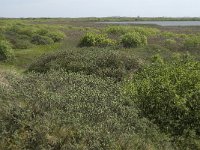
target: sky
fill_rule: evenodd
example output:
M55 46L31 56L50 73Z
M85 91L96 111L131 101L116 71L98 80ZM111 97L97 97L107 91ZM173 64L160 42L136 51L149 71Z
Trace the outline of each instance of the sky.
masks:
M18 18L19 17L70 17L74 18L79 17L103 17L118 16L125 17L123 16L130 17L138 17L136 16L145 17L200 17L200 0L0 0L0 17L9 17L13 18L14 17Z

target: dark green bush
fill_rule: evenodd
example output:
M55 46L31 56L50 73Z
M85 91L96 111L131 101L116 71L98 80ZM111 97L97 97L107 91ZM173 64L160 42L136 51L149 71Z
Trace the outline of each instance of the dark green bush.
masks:
M200 36L190 36L192 37L187 38L184 43L184 48L188 50L200 50Z
M124 47L128 48L135 47L133 48L143 46L147 45L147 40L146 36L142 35L140 35L140 34L136 32L131 32L133 33L128 33L122 36L121 39L121 43Z
M29 40L23 39L14 39L16 40L12 40L13 47L12 45L13 49L27 49L32 47L32 45Z
M158 34L160 31L158 29L154 28L141 27L129 26L110 26L105 29L106 33L110 34L119 35L123 35L127 33L134 32L136 32L142 35L144 35L148 37L148 36L152 36Z
M177 49L178 43L177 44L176 40L172 39L166 39L164 42L164 46L169 49L172 50L177 50L178 48Z
M64 39L64 34L56 29L50 28L47 29L45 28L41 25L40 26L21 24L14 24L10 26L6 28L6 29L4 32L5 38L14 46L11 46L15 49L26 49L32 47L32 44L41 45L46 45L51 44L57 42L59 42Z
M64 51L44 56L32 64L30 66L28 70L31 71L42 72L46 72L52 69L58 69L62 68L67 71L78 72L82 72L85 74L95 74L102 77L111 77L120 80L125 76L139 68L141 64L134 56L129 54L122 51L112 51L108 49L82 49L80 50L72 50Z
M138 110L130 100L121 93L119 85L108 79L104 80L97 78L94 76L87 76L71 73L69 74L62 71L55 71L45 74L29 74L22 77L7 77L12 88L8 89L0 85L0 149L30 149L28 150L42 149L46 150L53 149L67 149L71 150L94 149L125 149L129 150L136 149L146 150L153 149L159 149L167 150L172 148L168 139L165 135L159 133L157 127L144 118L140 118L138 115Z
M47 36L42 36L44 35L35 34L37 35L33 35L32 38L31 42L34 44L39 45L44 45L53 44L54 42L52 39Z
M14 54L11 46L9 42L5 41L0 41L0 61L5 60L10 60L14 58Z
M35 32L38 34L44 36L48 35L50 31L47 29L41 28L37 28L39 29Z
M62 32L57 31L55 32L51 32L46 35L51 38L54 42L59 42L63 40L65 36Z
M130 29L126 26L110 26L105 29L106 31L106 33L111 34L122 35L130 31Z
M113 40L109 39L106 35L93 33L88 33L83 37L82 38L79 45L82 47L87 46L85 47L96 46L101 47L112 46L116 44L117 43Z
M192 59L187 57L181 58L177 58L168 62L164 62L157 58L156 60L160 60L150 66L140 70L137 74L133 75L133 79L127 83L126 91L130 94L132 98L141 110L142 111L142 115L148 118L160 127L164 132L169 133L175 136L181 136L187 134L190 132L194 133L192 138L195 149L198 149L199 144L200 130L200 66L200 62L196 61ZM196 139L197 141L196 146L195 143Z

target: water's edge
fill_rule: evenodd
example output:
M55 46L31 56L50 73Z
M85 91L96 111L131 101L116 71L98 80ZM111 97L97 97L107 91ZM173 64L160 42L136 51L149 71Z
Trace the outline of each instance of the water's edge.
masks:
M200 21L135 21L133 22L98 22L96 23L107 24L120 24L122 25L135 24L152 25L167 26L200 26Z

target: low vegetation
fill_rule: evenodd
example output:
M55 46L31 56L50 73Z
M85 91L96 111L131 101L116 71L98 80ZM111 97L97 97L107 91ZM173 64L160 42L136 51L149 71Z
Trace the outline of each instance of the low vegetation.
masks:
M95 46L99 47L114 46L116 42L113 40L109 39L106 35L93 33L88 33L83 37L82 38L79 45L82 47L86 46L87 47Z
M95 18L85 19L52 19L45 18L41 19L0 19L0 145L0 149L7 150L29 149L30 150L76 149L129 150L200 150L200 145L200 66L200 56L199 27L168 27L129 25L122 25L116 26L94 23Z
M121 43L124 47L129 48L133 47L134 48L143 46L147 45L147 40L146 36L142 35L140 35L140 34L136 32L131 32L133 33L128 33L122 36L121 39Z
M161 58L157 57L152 65L146 67L141 70L136 74L134 74L131 80L129 80L126 86L126 92L130 94L132 98L140 109L143 116L148 118L157 125L158 125L163 132L168 133L175 136L182 136L187 135L190 141L181 141L184 146L183 148L191 148L190 146L192 145L192 149L200 149L200 143L199 138L200 132L199 128L200 122L200 115L199 109L200 101L200 63L191 58L186 57L180 58L176 58L170 62L164 62Z
M2 40L4 41L0 41L0 61L4 60L8 61L6 60L10 60L14 58L14 54L11 46L9 42Z
M135 58L134 56L124 52L118 51L114 51L107 49L109 48L104 49L92 48L88 49L83 48L85 49L77 50L69 50L51 54L43 56L29 66L28 71L32 71L36 72L45 73L51 70L58 70L62 68L63 69L68 72L77 72L87 74L89 75L94 74L103 78L108 77L112 78L116 80L121 80L130 73L137 70L142 64L142 61Z

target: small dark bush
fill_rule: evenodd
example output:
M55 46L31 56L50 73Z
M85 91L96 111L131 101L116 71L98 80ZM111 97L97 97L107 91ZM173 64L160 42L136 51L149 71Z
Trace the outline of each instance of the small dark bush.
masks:
M21 39L14 39L16 40L11 42L13 42L12 45L13 43L13 48L16 49L27 49L32 47L32 45L29 40Z
M62 32L56 31L58 32L51 32L46 35L51 38L51 40L52 38L54 42L59 42L63 40L65 36Z
M44 45L53 44L54 42L52 39L47 36L44 36L36 34L37 35L33 35L31 42L34 44L39 45Z
M200 50L200 36L192 36L188 38L187 38L184 43L184 48L187 50Z
M124 47L129 48L134 47L132 48L139 47L147 45L147 40L146 36L142 35L140 35L140 34L136 32L131 32L133 33L128 33L122 36L121 39L121 43Z
M14 58L14 54L11 46L9 42L5 41L0 41L0 61L3 60L10 60Z

